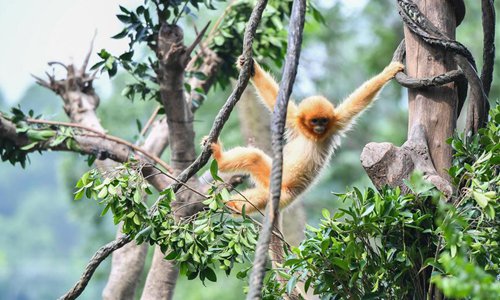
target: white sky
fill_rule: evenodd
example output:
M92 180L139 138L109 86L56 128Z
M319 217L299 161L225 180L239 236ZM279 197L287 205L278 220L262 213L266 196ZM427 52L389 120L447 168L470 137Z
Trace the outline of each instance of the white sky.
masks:
M130 3L139 2L138 0L19 0L0 0L0 35L2 42L0 49L0 89L8 103L13 103L21 97L29 85L34 82L30 74L42 76L49 68L46 62L57 60L65 63L74 61L77 65L81 63L89 48L90 41L96 28L98 32L94 48L94 53L104 47L112 53L122 53L127 47L127 41L110 39L111 36L117 33L122 29L122 25L115 16L119 11L118 4L127 7ZM320 6L327 7L336 2L343 2L348 10L360 8L368 0L318 0ZM90 64L96 61L96 54Z
M115 16L119 10L118 4L125 5L134 1L102 0L41 0L0 0L0 35L2 39L2 44L0 48L0 89L10 104L20 98L28 86L33 83L32 74L42 76L49 68L46 62L56 60L67 63L73 61L77 64L81 63L89 48L91 39L96 29L98 33L95 42L94 53L103 48L116 53L127 48L126 40L116 40L108 38L121 30L121 24Z

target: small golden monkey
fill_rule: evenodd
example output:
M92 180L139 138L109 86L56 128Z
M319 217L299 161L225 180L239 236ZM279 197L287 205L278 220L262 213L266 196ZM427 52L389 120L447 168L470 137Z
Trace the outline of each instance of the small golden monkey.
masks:
M283 152L283 173L280 208L284 208L311 186L321 171L327 164L337 146L343 133L347 131L358 115L371 104L383 86L399 72L404 70L404 66L398 62L391 62L382 72L365 82L337 107L322 96L313 96L306 98L297 105L291 100L288 106L286 124L286 142ZM258 148L250 147L237 147L224 152L219 143L212 143L211 150L221 172L235 172L249 174L255 183L255 187L245 190L239 195L234 195L234 200L228 201L227 205L239 211L246 205L245 211L249 213L264 209L270 197L269 191L271 167L272 162L271 158ZM271 112L274 107L278 92L278 85L270 74L266 72L254 60L251 80L260 98ZM243 62L241 58L238 63L240 68Z

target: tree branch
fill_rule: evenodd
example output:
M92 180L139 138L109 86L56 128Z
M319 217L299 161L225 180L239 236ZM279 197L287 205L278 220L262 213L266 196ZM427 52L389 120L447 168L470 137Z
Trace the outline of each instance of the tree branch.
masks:
M214 123L206 141L206 144L203 148L201 153L192 164L181 173L177 178L180 182L185 182L190 178L208 162L211 155L211 151L209 145L217 140L223 127L234 107L239 100L250 79L250 75L252 59L252 45L254 37L264 9L267 3L267 0L259 0L253 10L247 25L245 32L243 46L243 56L245 62L242 67L235 88L222 108L216 117ZM178 190L180 185L176 183L173 187L174 192Z
M261 294L265 272L265 265L273 228L276 224L281 193L282 172L283 158L283 151L285 123L289 99L291 94L297 71L300 54L305 16L306 4L306 0L294 0L290 20L287 52L282 80L280 85L272 120L272 138L273 160L272 164L270 190L271 198L266 207L266 212L264 222L264 226L260 232L254 260L252 272L250 276L249 292L246 299L250 300L261 299Z
M98 250L93 256L86 267L85 270L80 279L73 287L73 288L64 295L58 299L62 300L68 300L75 299L83 292L91 278L93 274L102 261L106 259L112 252L122 247L131 241L131 237L128 235L124 235L119 238L105 245Z
M494 1L492 0L481 0L482 6L482 20L483 34L484 38L483 41L483 68L481 74L481 79L486 96L489 96L490 91L493 77L495 54L495 22L496 24Z
M164 168L168 173L173 173L173 169L171 167L158 157L123 139L110 135L106 134L94 129L84 125L73 123L54 121L28 118L26 122L31 123L53 125L68 127L77 128L85 130L96 134L98 137L124 145L142 154Z

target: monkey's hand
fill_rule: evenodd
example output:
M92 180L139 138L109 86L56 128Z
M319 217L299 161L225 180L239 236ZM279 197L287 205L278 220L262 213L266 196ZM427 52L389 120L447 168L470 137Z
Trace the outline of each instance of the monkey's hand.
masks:
M243 55L242 55L238 57L237 62L236 64L237 68L241 70L245 62ZM251 77L254 77L255 75L255 62L252 57L252 63L250 69L250 73Z
M394 78L397 73L404 71L405 67L402 63L398 62L392 62L383 70L383 74L388 75L386 76L390 79Z

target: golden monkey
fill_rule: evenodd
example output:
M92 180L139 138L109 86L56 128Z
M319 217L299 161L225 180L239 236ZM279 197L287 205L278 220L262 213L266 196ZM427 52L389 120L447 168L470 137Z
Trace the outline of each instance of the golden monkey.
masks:
M339 143L343 133L347 131L358 115L372 103L383 86L399 72L405 68L400 62L392 62L379 74L365 82L337 107L322 96L313 96L306 98L297 105L291 101L288 106L286 124L286 142L283 152L283 173L280 208L284 208L311 186L323 168L328 162ZM264 209L270 197L269 191L271 167L272 162L271 158L258 148L250 147L237 147L223 152L221 145L214 142L211 146L213 155L221 172L235 172L249 174L255 183L255 187L243 191L240 195L236 195L226 204L240 212L244 204L248 213ZM278 92L278 85L270 74L266 73L254 60L251 80L260 98L271 112L275 104Z

